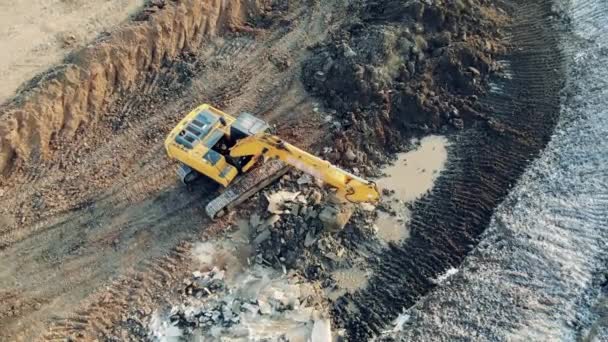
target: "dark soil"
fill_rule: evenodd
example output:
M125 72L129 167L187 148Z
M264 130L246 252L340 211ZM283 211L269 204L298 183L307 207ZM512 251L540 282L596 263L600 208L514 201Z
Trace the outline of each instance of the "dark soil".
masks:
M304 67L304 82L346 121L345 130L337 133L346 143L371 155L399 150L403 140L418 132L452 132L449 165L437 182L433 192L416 203L410 227L412 236L406 241L372 253L367 262L375 271L366 289L337 301L334 307L335 324L347 329L350 340L365 340L380 333L403 309L412 305L435 286L432 280L451 267L457 267L476 244L489 222L495 207L500 203L532 159L536 158L549 140L559 112L559 93L563 80L562 58L558 50L556 33L542 20L551 7L543 1L530 3L517 0L501 3L502 9L495 8L490 1L469 1L465 7L462 2L436 2L432 5L424 5L420 2L368 2L353 10L359 18L319 48ZM511 77L497 73L497 57L509 65ZM512 24L507 24L506 17L516 18ZM488 91L489 82L498 90ZM507 33L501 41L500 29Z
M362 1L351 8L352 19L335 32L326 43L314 49L310 59L303 65L303 81L310 91L323 99L326 105L335 110L345 129L336 132L337 147L333 160L350 148L363 151L374 161L382 160L374 147L381 145L386 152L393 153L402 149L402 143L413 134L461 130L483 117L478 97L484 93L490 76L500 69L495 59L507 50L501 38L500 28L502 23L507 21L507 15L487 2L470 1L466 4L459 1L437 1L428 6L421 1L392 1L386 2Z

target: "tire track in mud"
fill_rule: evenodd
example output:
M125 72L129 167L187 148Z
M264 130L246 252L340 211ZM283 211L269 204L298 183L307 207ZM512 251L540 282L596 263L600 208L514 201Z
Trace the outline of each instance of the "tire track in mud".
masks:
M142 316L149 310L146 303L151 298L164 298L164 290L182 279L188 269L183 269L180 265L190 258L190 244L184 242L177 246L165 256L154 261L150 261L139 271L117 280L110 285L108 291L88 299L89 304L83 309L63 319L56 319L42 338L45 341L65 341L67 337L86 340L99 339L121 340L122 336L113 335L112 328L116 321L120 320L121 313L125 306L135 306Z
M447 168L438 179L432 192L414 205L411 223L411 237L402 244L393 244L386 250L377 250L370 260L374 273L367 288L336 303L334 309L338 325L346 326L351 340L365 340L381 333L389 322L427 293L435 286L434 279L451 267L457 267L478 241L480 235L488 225L494 209L505 197L531 160L537 157L548 141L559 114L559 91L563 83L563 59L557 50L558 37L546 15L551 10L549 1L516 1L504 1L505 7L515 20L508 39L514 49L505 59L510 63L512 79L495 79L495 89L501 91L487 94L482 100L492 121L488 123L480 123L458 136L450 147Z
M126 173L124 177L119 176L99 181L72 197L62 210L47 210L39 214L34 224L12 228L0 233L0 247L4 248L33 234L58 225L49 223L57 220L57 217L75 215L71 212L96 202L96 218L119 208L124 208L129 204L136 204L156 195L163 189L177 183L174 173L174 163L166 158L162 142L166 133L196 102L190 99L189 82L179 82L175 85L176 79L185 77L180 71L185 63L178 60L163 68L160 72L151 74L146 81L137 86L138 90L116 102L103 123L111 128L112 139L106 141L101 133L108 130L104 127L99 127L100 131L92 136L80 136L66 148L66 155L48 162L37 164L25 174L31 186L24 187L17 195L23 203L29 202L31 197L40 192L51 194L50 202L54 197L57 186L67 174L75 174L77 178L87 174ZM254 47L254 38L244 37L226 37L218 53L214 53L203 62L212 64L218 60L229 60L236 64L244 58L235 54ZM104 162L115 155L121 155L121 159L130 162L108 167ZM172 106L166 106L164 99L168 91L178 98ZM96 146L92 151L83 152L79 147L83 145ZM215 52L215 47L203 47L201 54L206 55L208 50ZM225 78L214 83L220 86L231 82ZM69 185L60 187L59 192L69 190ZM205 94L216 94L218 90L211 89ZM127 115L128 108L136 108ZM102 213L100 208L107 208ZM238 43L245 40L246 44ZM105 189L100 195L100 189ZM66 170L65 164L70 165ZM155 109L146 111L150 107ZM37 186L36 182L43 184Z
M42 259L49 264L48 270L61 265L55 273L48 277L54 285L42 285L45 289L32 293L32 286L22 287L23 296L34 295L52 299L51 303L70 302L81 295L79 289L89 286L93 289L101 289L108 276L122 274L115 269L122 267L120 257L137 262L147 256L164 255L175 243L196 235L201 227L208 226L210 222L204 218L204 207L208 196L205 187L191 193L176 185L173 163L167 160L162 144L166 132L192 105L183 101L163 103L168 91L176 94L173 80L183 76L179 73L180 59L176 63L172 63L135 89L131 94L108 109L109 114L115 111L132 121L132 125L108 134L103 122L97 126L98 130L90 136L80 135L74 142L64 142L65 154L49 162L31 165L19 178L29 185L14 195L25 203L40 190L47 188L53 193L72 186L62 180L65 175L75 174L74 186L86 184L85 192L72 199L64 211L45 211L45 219L26 225L17 225L8 230L3 230L0 239L7 260L10 252L32 249L37 244L42 244L33 254L18 262L27 263L28 271ZM74 318L69 317L49 336L63 340L69 335L76 336L81 329L97 325L107 327L116 322L116 314L124 306L124 302L115 303L104 300L97 308L93 307L86 311L98 318L89 322L78 316ZM0 322L3 329L2 336L31 341L46 319L38 320L27 329L20 329L10 323L27 322L53 309L51 305L44 305L29 317ZM160 262L141 270L151 284L145 294L163 293L164 278L153 274L172 274L172 263ZM104 161L118 159L131 171L126 177L110 174L109 182L96 182L96 171L105 172ZM99 260L85 266L89 269L74 279L74 275L60 281L53 280L83 262L72 251L86 251L87 258L97 253ZM150 114L142 105L148 103L151 98L160 110ZM135 246L152 238L156 241L144 251L137 251ZM87 142L95 148L82 154L80 145ZM117 250L117 256L112 256L111 248ZM118 167L118 174L126 169ZM29 284L33 279L22 279ZM62 309L54 314L63 315ZM121 292L117 286L113 292ZM132 298L112 295L117 298ZM223 56L229 58L228 51Z
M134 113L140 111L142 105L152 101L157 102L153 94L168 88L174 89L176 80L184 77L179 69L183 64L181 53L197 46L208 37L223 33L229 29L238 29L247 16L254 16L261 1L235 2L228 5L213 1L203 1L192 8L188 0L156 8L154 4L145 9L143 13L152 13L146 22L130 24L113 35L79 52L63 66L37 81L19 98L2 107L3 127L0 132L11 136L0 143L0 148L4 151L20 141L27 145L29 136L46 136L50 132L42 131L44 127L52 130L58 121L67 120L62 125L70 126L70 119L87 123L88 127L78 124L76 135L51 133L49 138L50 150L62 148L50 160L38 158L38 152L29 163L19 161L19 171L5 178L0 174L0 184L23 184L18 192L7 186L1 191L10 193L0 201L6 203L0 215L8 218L0 221L0 248L4 248L45 226L44 221L80 208L99 197L99 186L83 186L73 179L94 172L94 179L110 186L117 172L123 172L124 166L115 164L108 168L102 163L116 153L112 148L124 153L121 146L133 146L132 161L150 152L137 146L161 135L159 127L165 128L183 112L174 110L170 119L163 113L153 113L154 124L144 121L147 129L152 128L153 133L139 129L136 137L130 136L128 131L118 132L119 138L108 141L102 135L117 135L104 129L104 121L132 119L137 124ZM103 104L96 103L97 97L87 95L87 113L91 118L77 116L79 108L69 108L71 87L86 88L95 81L109 89L104 93ZM153 189L167 184L166 165L158 164L152 176L144 175L142 184L122 194L132 202L145 198ZM97 63L105 64L118 79L107 84L95 77ZM23 123L19 131L11 131L11 123L20 121L21 107L32 109L36 120ZM15 153L28 155L27 150L46 149L46 139L33 140L34 145L38 142L41 146L25 146L17 151L7 153L15 158ZM52 208L31 209L32 198L50 202ZM159 38L150 47L146 43L150 36ZM79 72L80 78L71 78L73 68ZM138 95L115 99L118 95L129 93ZM64 101L64 107L52 105L53 101ZM49 125L36 123L49 118ZM124 183L133 188L128 182L136 177L129 177ZM184 16L192 16L191 20L179 20ZM37 116L35 109L47 112ZM148 47L151 56L142 53ZM92 81L86 78L87 73L91 73ZM131 165L132 171L142 172ZM137 60L144 55L150 59ZM75 93L76 99L83 94ZM136 68L128 69L132 63ZM94 147L89 149L87 142ZM247 9L247 14L240 13ZM131 53L134 48L138 53Z

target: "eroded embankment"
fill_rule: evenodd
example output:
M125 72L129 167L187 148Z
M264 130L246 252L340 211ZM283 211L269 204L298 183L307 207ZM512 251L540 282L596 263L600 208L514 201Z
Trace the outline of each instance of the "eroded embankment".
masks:
M380 333L390 321L435 286L434 279L451 267L458 266L478 241L480 235L488 225L493 211L506 195L532 159L536 158L547 143L556 121L559 108L559 91L563 79L562 58L557 49L558 39L546 14L551 12L550 4L544 1L527 2L517 0L503 3L504 9L516 19L508 30L509 35L506 39L514 48L501 62L504 67L502 78L492 77L488 84L491 91L480 99L479 110L484 120L469 120L469 127L453 139L447 169L443 172L431 194L418 202L413 209L410 238L403 243L390 245L389 249L379 251L370 259L375 271L366 289L336 303L334 312L340 325L345 325L352 340L363 340Z
M23 163L50 156L52 151L49 145L54 139L69 138L79 130L91 129L90 124L94 123L113 100L119 95L132 89L142 76L159 68L165 63L199 46L205 37L229 30L248 29L244 25L248 19L256 15L262 7L263 0L240 0L236 1L206 0L202 1L184 0L175 2L156 1L140 14L135 22L107 37L101 37L92 45L68 57L65 63L40 76L14 99L0 108L0 172L6 175Z

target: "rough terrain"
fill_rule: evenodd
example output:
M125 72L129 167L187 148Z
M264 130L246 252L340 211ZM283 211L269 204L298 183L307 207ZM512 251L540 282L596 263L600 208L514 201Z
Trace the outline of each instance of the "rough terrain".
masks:
M320 115L313 112L312 103L299 84L296 68L285 70L275 59L298 59L333 21L320 6L296 6L287 14L285 6L264 7L255 3L232 3L225 8L221 2L207 1L194 8L190 2L167 3L166 8L153 5L136 21L76 54L67 64L56 68L2 108L2 123L8 131L4 129L3 151L19 151L11 156L10 168L1 180L2 224L1 234L2 256L2 330L7 339L31 339L48 329L49 318L60 317L48 336L66 336L79 331L89 315L96 314L103 318L94 322L93 332L102 334L119 319L122 304L140 296L161 295L165 276L171 279L180 277L178 261L189 253L181 243L215 227L204 216L203 209L209 194L202 188L190 192L176 182L173 164L165 156L161 142L172 125L189 109L202 102L209 102L230 112L248 110L270 119L273 114L282 117L282 135L293 140L298 130L318 126ZM121 287L121 274L126 274L127 287L139 287L131 282L143 282L138 291L117 291L121 296L94 295L112 282ZM185 46L185 37L193 33L198 42L195 49ZM294 115L309 115L311 120L293 125ZM308 146L316 137L310 133L305 139L297 139L302 146ZM142 277L126 272L134 268L144 271ZM185 20L184 15L199 15L196 21ZM262 29L268 22L276 26L271 31ZM165 40L159 39L167 31Z
M169 334L188 337L283 338L297 330L292 339L333 335L349 340L384 338L426 339L424 334L441 328L431 326L408 330L423 313L400 315L419 301L441 297L442 286L462 263L473 268L467 256L500 219L491 220L494 211L549 141L560 114L567 59L560 47L560 25L568 21L547 1L337 1L184 1L152 1L127 24L102 36L30 82L0 108L0 327L3 340L50 339L161 340ZM346 227L333 232L327 224L328 189L294 171L219 222L206 220L203 208L217 188L204 182L188 188L177 183L173 163L166 158L161 144L166 134L187 111L204 101L232 113L250 111L273 123L282 137L366 177L380 178L388 162L414 162L412 154L397 158L396 153L411 150L425 151L426 141L411 140L431 133L447 135L447 163L414 170L411 181L430 183L405 199L398 189L387 189L380 205L352 207L353 215ZM404 228L397 236L379 233L385 219ZM480 329L477 336L501 339L509 334ZM386 335L395 319L406 332ZM444 338L461 337L457 330L446 329ZM257 297L245 291L256 283Z

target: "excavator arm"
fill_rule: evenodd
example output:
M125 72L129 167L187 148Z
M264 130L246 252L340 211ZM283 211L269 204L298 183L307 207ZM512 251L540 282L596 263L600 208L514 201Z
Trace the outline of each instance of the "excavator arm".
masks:
M267 133L259 133L240 140L230 149L230 155L235 158L239 157L252 156L251 160L244 168L249 169L255 162L261 158L268 159L277 159L314 177L319 179L337 189L337 196L348 201L357 203L362 202L376 202L381 198L375 183L365 180L341 169L324 160L302 150L284 141L278 137Z

